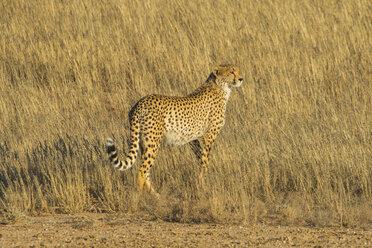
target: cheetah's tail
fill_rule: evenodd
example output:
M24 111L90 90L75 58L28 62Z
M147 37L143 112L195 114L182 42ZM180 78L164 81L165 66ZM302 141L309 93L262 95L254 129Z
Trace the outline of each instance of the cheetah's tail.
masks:
M131 136L130 141L130 148L128 153L126 157L123 161L118 158L117 151L114 143L111 138L107 138L107 152L110 160L116 169L121 170L125 170L130 169L135 162L139 151L140 141L140 133L141 129L140 124L140 111L137 112L136 105L131 112L130 117L130 123L131 127L130 136Z
M131 151L124 161L118 159L117 150L113 141L111 138L107 138L107 150L106 150L109 157L109 159L116 169L121 170L121 171L124 170L130 169L134 163L136 158L136 156L132 157L131 155L133 152Z

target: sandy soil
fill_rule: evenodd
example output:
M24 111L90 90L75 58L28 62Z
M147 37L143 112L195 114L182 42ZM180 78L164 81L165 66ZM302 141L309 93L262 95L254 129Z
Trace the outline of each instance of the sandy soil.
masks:
M213 224L191 224L173 223L150 219L150 217L126 214L86 214L73 216L65 215L34 217L26 217L12 224L4 222L0 223L0 247L372 247L372 231L368 230L341 228L322 228L257 225Z

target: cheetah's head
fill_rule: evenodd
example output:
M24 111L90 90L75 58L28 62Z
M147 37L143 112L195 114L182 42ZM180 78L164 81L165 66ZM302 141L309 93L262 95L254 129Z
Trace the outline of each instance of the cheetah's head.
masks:
M216 66L212 73L211 72L210 78L214 78L216 83L221 86L234 87L240 87L242 83L243 79L241 74L240 74L239 70L236 66L230 65L218 65L220 66Z

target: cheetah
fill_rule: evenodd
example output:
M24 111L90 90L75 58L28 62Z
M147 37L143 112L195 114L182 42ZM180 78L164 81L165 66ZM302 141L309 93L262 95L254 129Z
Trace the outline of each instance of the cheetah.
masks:
M185 97L180 97L157 95L150 95L143 98L137 102L129 113L130 125L130 147L129 152L124 160L118 159L117 151L114 143L111 138L107 138L107 152L110 160L114 167L120 170L126 170L132 167L137 157L140 147L142 148L142 164L138 173L138 181L140 192L143 193L143 188L159 197L159 196L152 187L150 181L150 170L154 164L156 155L163 139L169 144L174 145L183 145L190 142L199 154L199 157L202 169L202 173L207 171L208 157L212 145L225 122L225 117L226 105L230 95L231 87L241 87L243 79L237 67L232 65L218 65L210 74L206 81L192 93ZM204 141L203 148L198 139Z

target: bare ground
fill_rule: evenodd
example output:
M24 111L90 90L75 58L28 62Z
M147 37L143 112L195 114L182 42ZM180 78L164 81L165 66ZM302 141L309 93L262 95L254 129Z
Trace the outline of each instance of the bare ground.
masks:
M259 247L372 247L372 231L370 230L330 227L324 228L318 228L299 226L273 226L261 224L256 225L222 224L191 224L167 222L149 217L129 214L83 214L79 215L60 215L22 218L13 223L3 221L0 226L0 247Z

